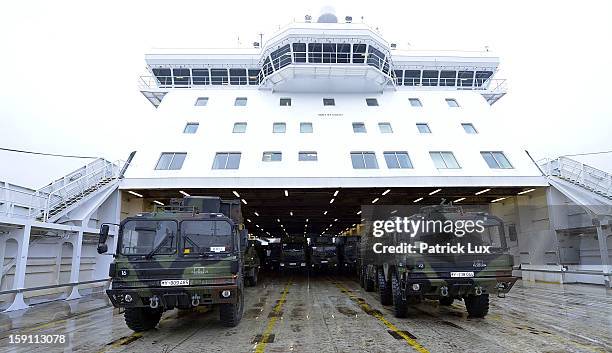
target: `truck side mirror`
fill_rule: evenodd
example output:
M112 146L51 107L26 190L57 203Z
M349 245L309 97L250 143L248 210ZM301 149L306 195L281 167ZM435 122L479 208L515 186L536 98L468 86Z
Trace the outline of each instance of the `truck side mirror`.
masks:
M100 254L106 253L108 250L108 246L105 244L108 237L109 231L109 225L105 224L101 226L99 235L99 239L98 243L97 252Z

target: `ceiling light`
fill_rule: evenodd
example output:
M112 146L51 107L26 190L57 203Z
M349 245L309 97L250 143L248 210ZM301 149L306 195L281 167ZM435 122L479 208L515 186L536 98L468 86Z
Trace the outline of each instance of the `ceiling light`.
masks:
M422 196L421 198L419 198L413 201L413 203L416 203L424 199L423 198Z
M247 203L248 202L244 199L241 199L242 203L246 205Z
M329 227L332 227L333 225L334 224L330 224Z
M325 215L329 212L327 210L322 213Z
M158 205L163 206L164 206L164 203L160 202L161 201L154 200L153 202Z
M518 193L518 195L521 195L529 193L533 191L534 191L536 190L532 188L532 189L525 190Z
M483 190L482 190L478 192L475 193L475 195L479 195L487 192L491 190L492 189L485 189Z
M251 220L247 218L247 222L251 223Z
M363 212L360 210L355 214L359 215Z
M331 205L333 203L335 199L333 197L329 202Z
M435 194L441 191L443 189L437 189L429 193L430 196Z
M133 191L129 191L127 192L135 196L142 198L143 196L143 195Z
M339 191L340 190L336 190L333 195L335 197L338 195Z
M234 190L234 191L231 192L237 197L240 198L240 196L238 192Z
M392 212L391 210L391 214L393 214L397 213L397 210L393 210Z
M337 222L338 221L337 217L335 220L334 218L334 222Z
M308 222L309 220L310 219L306 218L305 222Z
M392 189L389 189L385 190L382 194L382 196L384 196L390 192L391 190Z
M256 227L259 228L260 226L256 224Z
M254 212L255 216L259 216L258 212Z
M505 199L508 197L500 197L502 198L498 198L491 201L491 203L494 203Z
M280 223L280 219L277 218L277 222Z
M372 201L371 203L373 204L376 203L379 199L380 198L376 198L373 200Z
M293 216L293 212L291 211L289 212L290 216Z
M187 197L190 197L191 195L185 192L186 191L179 190L179 194L180 192L183 196Z
M461 198L457 199L453 202L460 202L466 199L465 197L463 197Z
M284 194L287 198L289 195L288 190L284 190Z

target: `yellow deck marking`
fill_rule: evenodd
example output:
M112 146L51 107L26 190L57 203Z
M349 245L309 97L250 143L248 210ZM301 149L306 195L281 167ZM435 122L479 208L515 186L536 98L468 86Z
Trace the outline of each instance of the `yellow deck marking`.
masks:
M429 351L418 343L418 342L407 335L401 331L393 324L386 319L380 312L376 311L369 306L365 301L361 300L354 295L351 290L347 288L340 283L336 282L332 282L340 289L342 293L346 294L349 298L360 306L365 312L372 313L372 316L376 318L388 328L395 333L401 337L414 349L418 352L423 353L429 353Z
M263 353L265 350L270 335L276 324L278 318L275 314L269 321L264 332L260 341L255 348L255 353ZM292 281L289 281L284 288L281 297L278 302L273 309L272 313L279 314L283 306L286 300L287 294Z

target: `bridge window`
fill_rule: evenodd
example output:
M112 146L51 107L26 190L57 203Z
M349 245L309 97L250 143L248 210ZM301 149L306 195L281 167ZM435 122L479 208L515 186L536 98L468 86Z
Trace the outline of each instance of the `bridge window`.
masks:
M192 69L192 76L193 84L196 85L206 85L210 84L209 75L209 70L207 69Z
M267 162L282 161L282 152L275 151L273 152L263 152L262 161Z
M448 151L433 151L435 152L430 152L430 156L432 159L436 168L441 169L460 169L460 167L452 152Z
M390 123L388 122L383 122L378 124L380 132L383 133L393 133L393 131Z
M335 99L333 98L323 98L323 105L326 106L335 106Z
M422 86L438 86L438 79L439 71L435 70L424 70L422 74Z
M278 123L273 123L273 133L285 133L286 131L286 123L282 122L276 122Z
M290 64L291 60L290 47L288 43L282 47L274 51L270 55L271 59L275 69L277 70Z
M230 78L230 84L233 85L246 85L247 83L247 70L245 69L231 69L229 70Z
M396 84L397 85L402 85L403 83L403 70L394 70L393 75L394 73L394 81Z
M474 80L474 72L472 71L459 71L458 74L458 85L462 87L469 87L473 86Z
M420 81L421 71L419 70L405 70L404 75L404 85L407 86L416 86L420 85Z
M292 102L291 98L280 98L280 106L291 106Z
M247 104L247 98L245 97L237 97L235 100L235 106L246 106Z
M353 63L365 63L366 44L353 44Z
M248 72L248 77L249 85L258 85L259 83L259 79L258 74L259 76L260 70L258 69L249 69Z
M440 74L440 86L455 86L456 84L456 75L457 75L456 71L441 71Z
M196 99L195 106L207 106L209 98L207 97L199 97Z
M459 105L457 101L455 99L451 98L447 98L445 99L449 107L451 107L455 108L459 107Z
M354 169L378 169L378 165L376 157L374 152L351 152L351 157L352 165Z
M234 124L233 131L231 132L236 133L244 133L246 132L247 124L246 122L237 122L235 123Z
M430 127L429 127L427 123L417 123L416 126L420 134L421 133L431 133Z
M212 85L226 85L229 83L228 76L228 70L226 69L211 69L211 81Z
M495 169L511 169L513 168L509 161L506 157L503 152L493 151L484 151L480 153L490 168Z
M195 122L190 122L186 124L183 132L186 134L194 134L196 133L199 126L199 123Z
M306 61L306 44L304 43L294 43L292 44L293 48L294 62L299 63L305 63Z
M165 152L161 154L161 155L156 165L155 170L179 170L181 169L187 154L182 152Z
M341 43L337 44L337 63L350 63L350 51L351 45L349 44L344 44Z
M409 98L409 102L412 107L422 107L422 103L421 103L420 99L416 98Z
M399 151L395 152L383 152L384 156L388 169L408 169L413 168L411 161L407 152L405 151Z
M486 83L493 74L493 72L491 71L476 71L475 74L475 86L479 87Z
M368 48L368 53L367 64L371 66L378 67L376 68L382 69L384 61L385 61L385 55L379 50L370 45Z
M219 152L216 153L212 168L213 169L238 169L240 164L241 154L240 152Z
M304 122L300 123L300 133L313 133L313 124L310 122Z
M176 68L172 70L173 72L174 85L189 85L191 80L191 74L189 69Z
M473 124L471 123L463 123L461 124L466 133L471 134L476 134L478 133Z
M377 99L375 98L366 98L366 102L367 106L377 106L379 105Z
M156 78L159 85L161 86L172 85L172 79L171 70L168 68L153 68L152 71Z
M322 63L323 53L323 44L319 43L309 43L308 46L308 62L311 63Z
M353 122L352 125L354 133L367 133L365 125L363 122Z
M318 160L316 151L300 151L298 155L298 160L301 161L316 161Z
M273 73L274 71L273 67L270 61L269 57L265 57L267 58L265 59L262 67L262 71L263 71L265 76L267 76Z

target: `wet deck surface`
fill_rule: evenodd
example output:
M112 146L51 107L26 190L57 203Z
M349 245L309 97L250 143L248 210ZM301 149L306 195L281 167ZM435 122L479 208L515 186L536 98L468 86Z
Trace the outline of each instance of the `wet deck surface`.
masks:
M218 312L166 312L157 329L143 334L134 334L124 323L123 316L111 307L103 294L68 302L64 301L41 304L24 311L0 315L0 351L13 352L281 352L431 352L612 352L612 291L596 286L517 283L506 299L492 298L490 314L484 319L468 318L462 302L456 302L450 307L440 307L435 301L427 301L411 308L407 319L394 318L391 307L380 305L377 293L365 293L353 279L323 276L311 277L297 275L263 279L257 287L247 288L244 317L237 328L224 328L218 320ZM66 334L70 344L63 346L21 345L10 344L10 334Z

